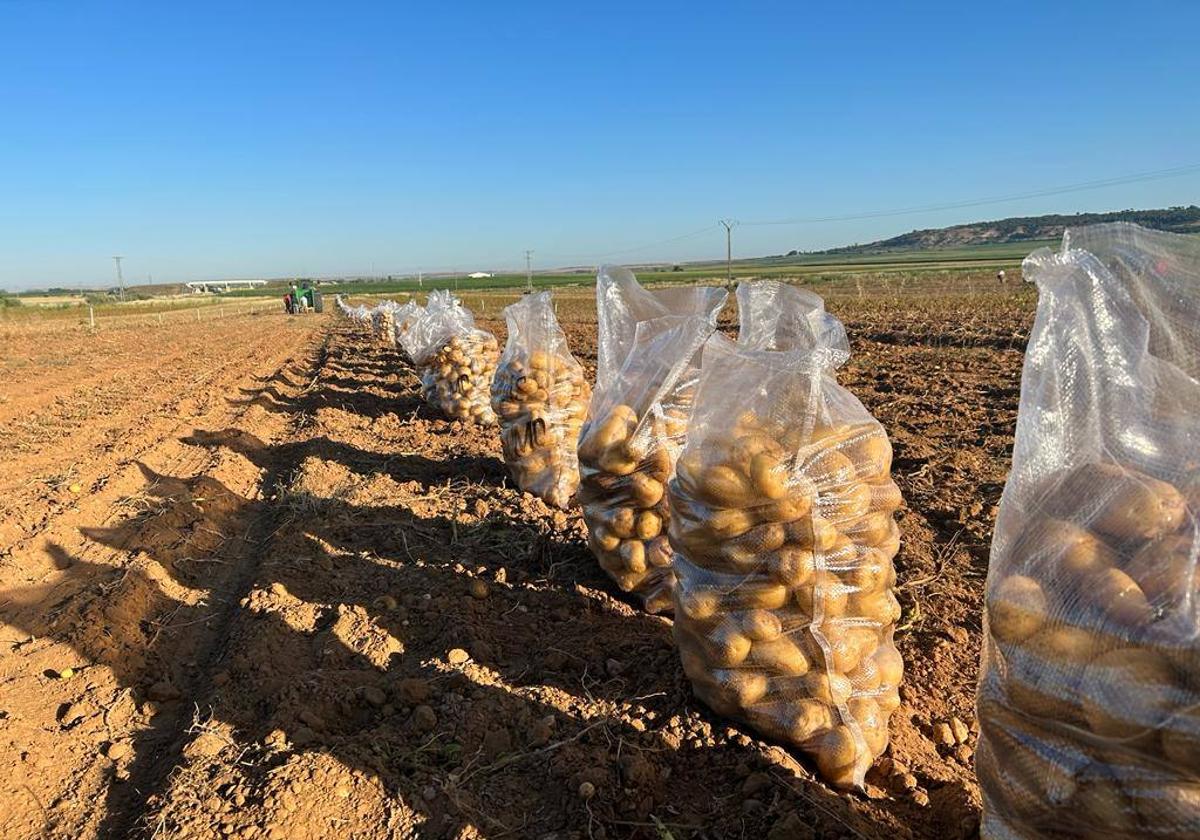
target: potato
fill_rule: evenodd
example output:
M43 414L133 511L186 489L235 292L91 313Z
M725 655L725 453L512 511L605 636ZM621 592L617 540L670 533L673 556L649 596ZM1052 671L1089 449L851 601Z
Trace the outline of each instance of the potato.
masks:
M1172 716L1164 724L1160 734L1163 757L1179 768L1195 776L1200 773L1200 709L1192 708L1182 713Z
M756 642L774 639L780 636L782 632L782 625L778 616L772 611L760 609L752 609L742 614L740 620L743 633Z
M752 568L765 562L765 556L783 546L786 539L786 532L783 526L777 523L766 523L752 528L740 536L719 543L718 555L721 559L738 568Z
M856 741L852 732L847 726L840 724L819 738L814 749L817 766L823 777L831 784L838 787L849 787L854 785L859 755Z
M998 639L1005 642L1017 642L1034 634L1045 622L1047 606L1046 596L1039 583L1032 578L1021 575L1010 575L999 582L987 600L989 621L988 629Z
M1186 513L1186 503L1181 493L1173 486L1129 467L1106 463L1094 463L1081 466L1069 475L1056 495L1060 504L1069 510L1076 510L1080 499L1088 499L1087 510L1099 504L1088 525L1091 529L1120 540L1150 540L1175 530L1182 522Z
M620 506L608 510L606 524L609 532L622 539L629 539L634 536L637 514L634 508L626 506Z
M892 644L885 644L880 646L873 656L873 660L880 673L882 685L886 687L897 687L903 680L903 661L899 653Z
M819 499L818 508L822 516L835 523L857 520L866 514L871 509L872 489L870 485L859 483L847 485L829 493L822 494Z
M757 496L750 478L738 468L723 464L713 464L703 468L699 475L697 487L700 497L721 508L740 508L752 503Z
M814 585L801 587L795 591L794 601L801 611L814 618L814 620L835 618L845 614L849 598L847 589L836 576L828 572L818 572Z
M738 665L744 661L751 651L752 643L750 638L731 626L724 624L714 630L708 637L706 648L711 662L722 667L732 667Z
M1194 562L1192 558L1195 535L1190 533L1169 534L1144 546L1124 569L1140 586L1148 600L1157 604L1175 604L1192 593L1200 592L1200 562Z
M723 670L714 671L713 678L716 687L728 696L729 700L740 709L745 709L755 704L767 694L769 682L766 675L758 672L740 669L736 670Z
M1130 576L1118 569L1110 568L1093 575L1084 590L1088 598L1111 619L1123 625L1131 627L1148 623L1152 616L1148 602L1142 590Z
M807 516L813 507L813 494L808 492L801 492L754 507L754 512L760 521L774 523L793 523Z
M1028 649L1033 653L1051 661L1081 665L1086 665L1103 652L1104 644L1100 637L1080 627L1069 625L1059 625L1047 628L1035 636L1027 644Z
M748 661L770 673L788 676L802 676L809 671L810 663L802 649L786 636L777 637L753 642Z
M849 698L853 690L849 679L844 675L822 669L812 669L804 677L805 688L809 697L827 703L838 705L845 703Z
M647 541L656 537L662 532L662 518L655 512L648 510L643 510L638 515L636 520L635 531L636 535L640 540Z
M710 589L694 589L696 590L684 591L680 590L677 597L678 607L684 616L699 621L706 621L717 615L721 608L721 595L714 590Z
M835 723L834 714L832 707L820 701L811 699L804 699L791 703L783 704L777 713L784 719L783 724L787 739L797 744L806 744L832 729Z
M771 575L774 579L788 587L794 589L807 584L813 580L815 573L815 559L812 551L792 546L784 546L767 556L767 565Z
M819 516L813 516L790 522L785 525L788 542L803 548L825 552L834 546L839 535L836 527L829 521Z
M1165 658L1145 648L1122 648L1100 655L1086 668L1080 686L1084 716L1091 730L1101 736L1116 738L1133 738L1160 724L1176 705L1175 700L1179 695L1174 674Z
M664 488L661 481L651 478L647 473L638 473L629 480L629 492L639 508L652 508L661 501Z
M818 451L807 459L802 471L817 487L825 489L847 484L853 481L856 471L853 462L841 451L834 449L827 449Z
M859 727L871 756L877 756L885 750L889 739L887 716L873 698L865 696L852 696L847 702L849 715Z
M647 571L647 565L644 542L636 539L630 539L622 542L619 551L626 570L635 573L643 573Z
M778 457L766 452L760 452L752 457L749 463L749 474L756 497L760 499L779 500L787 496L789 491L786 481L786 470Z
M754 526L755 522L753 517L748 511L735 508L719 508L713 511L707 522L707 527L716 540L727 540L744 534Z

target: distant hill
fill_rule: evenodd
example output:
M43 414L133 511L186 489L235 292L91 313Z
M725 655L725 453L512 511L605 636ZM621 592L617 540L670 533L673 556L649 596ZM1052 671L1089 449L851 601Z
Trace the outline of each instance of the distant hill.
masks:
M1183 233L1200 233L1200 207L1192 206L1150 210L1127 210L1103 213L1055 214L1027 217L1017 217L958 225L942 228L918 230L873 243L840 247L819 252L823 254L861 254L905 250L923 250L961 247L993 243L1006 243L1060 238L1065 228L1114 221L1128 221L1153 229Z

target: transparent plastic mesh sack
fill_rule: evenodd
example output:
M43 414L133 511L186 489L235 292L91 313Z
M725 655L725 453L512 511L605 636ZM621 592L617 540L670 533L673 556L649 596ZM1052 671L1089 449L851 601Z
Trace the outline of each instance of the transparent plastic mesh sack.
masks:
M592 393L582 367L570 352L566 338L556 318L549 291L525 297L504 309L508 335L491 388L492 407L499 420L504 458L518 487L555 507L566 508L580 484L576 446Z
M649 291L641 287L628 270L604 266L597 277L597 299L599 327L597 380L587 419L580 434L578 453L581 477L579 496L591 548L599 563L623 591L637 594L649 612L670 611L674 579L666 530L670 517L665 489L684 441L698 372L699 350L711 332L728 295L720 288L698 287Z
M424 308L415 301L408 301L396 309L392 317L393 327L393 343L410 362L411 358L407 337L413 326L424 317Z
M900 609L894 593L899 532L892 516L902 499L890 476L891 446L881 425L835 378L835 371L849 356L843 325L826 313L820 297L771 280L738 286L740 334L737 344L717 333L705 345L686 446L669 487L671 540L676 578L674 632L685 670L698 697L718 713L745 721L764 735L810 752L825 780L840 787L861 786L867 770L888 744L888 718L898 706L903 664L892 640Z
M983 662L977 702L981 731L976 766L984 801L983 836L995 838L1074 837L1199 837L1200 833L1200 647L1197 635L1197 515L1200 505L1200 239L1116 224L1067 231L1060 250L1041 249L1024 260L1025 277L1039 284L1039 304L1025 359L1012 470L1002 498L992 549L987 587Z
M491 333L475 327L473 314L447 290L436 290L428 296L424 314L408 330L406 348L418 370L421 380L423 397L432 406L452 418L487 425L496 422L490 403L490 389L499 353L498 341Z

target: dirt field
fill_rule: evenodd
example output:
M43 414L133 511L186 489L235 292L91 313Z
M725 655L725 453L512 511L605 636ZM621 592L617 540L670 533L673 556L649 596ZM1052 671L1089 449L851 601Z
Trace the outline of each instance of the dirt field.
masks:
M615 591L588 552L578 512L558 513L510 488L495 432L438 419L419 399L415 378L396 356L336 317L239 316L157 330L78 331L43 341L0 336L0 626L0 838L384 838L698 838L971 837L978 831L979 795L971 767L974 737L954 748L934 745L931 725L956 716L972 727L982 590L992 523L1008 465L1032 298L1027 290L948 298L861 295L851 287L829 305L845 321L855 351L841 378L886 425L895 447L894 474L907 499L897 564L904 612L898 640L908 670L888 756L871 773L866 794L839 794L819 783L802 759L712 715L692 698L664 619L640 614ZM595 314L582 291L559 312L578 357L595 373ZM577 793L585 780L596 788L590 800ZM484 320L503 340L503 322Z

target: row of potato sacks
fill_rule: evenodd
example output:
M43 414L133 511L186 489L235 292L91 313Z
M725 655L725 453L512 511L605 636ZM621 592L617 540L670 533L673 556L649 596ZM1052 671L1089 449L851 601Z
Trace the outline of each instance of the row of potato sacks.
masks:
M473 314L448 290L435 290L429 294L423 316L416 319L401 338L401 345L416 367L421 381L422 395L428 404L452 419L491 426L496 420L491 404L491 386L499 355L498 341L490 332L476 327Z
M978 694L979 743L976 766L985 805L981 833L988 838L1093 837L1200 837L1200 628L1197 520L1200 509L1200 318L1195 296L1200 279L1200 242L1185 236L1152 232L1129 225L1106 225L1067 232L1060 251L1038 250L1025 261L1025 277L1038 283L1040 299L1025 361L1012 471L1002 499L990 561L982 674Z

